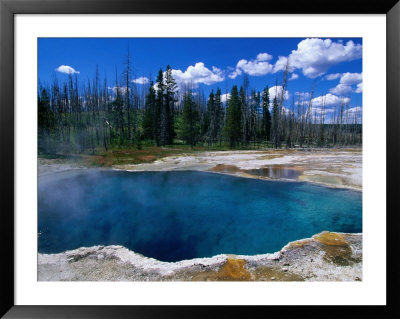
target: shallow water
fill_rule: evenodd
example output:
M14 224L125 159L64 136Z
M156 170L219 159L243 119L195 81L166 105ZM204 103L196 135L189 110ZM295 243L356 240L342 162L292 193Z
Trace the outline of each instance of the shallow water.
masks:
M308 237L324 230L340 232L362 232L362 193L343 189L333 189L302 182L289 182L258 180L203 172L182 171L168 172L137 172L84 170L39 177L38 216L38 245L40 253L56 253L84 246L103 245L122 245L138 253L164 261L175 261L200 257L210 257L220 253L253 255L278 251L290 241Z
M251 169L246 171L247 173L255 176L272 178L273 179L287 179L298 180L298 177L303 174L303 171L299 169L296 169L288 167L273 166L271 167L264 167L257 169Z

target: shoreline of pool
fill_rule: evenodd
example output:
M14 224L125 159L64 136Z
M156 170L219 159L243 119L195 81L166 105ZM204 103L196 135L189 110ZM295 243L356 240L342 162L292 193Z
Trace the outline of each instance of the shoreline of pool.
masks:
M84 247L56 254L38 254L38 281L45 281L362 281L362 233L337 233L324 231L311 237L290 242L279 251L271 254L249 255L237 255L221 254L206 258L198 258L173 262L165 262L136 253L122 246L117 245Z

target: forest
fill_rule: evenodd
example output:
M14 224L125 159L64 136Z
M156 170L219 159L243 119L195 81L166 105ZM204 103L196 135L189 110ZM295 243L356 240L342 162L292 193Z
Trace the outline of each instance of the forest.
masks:
M78 81L77 75L69 74L63 84L55 77L50 85L38 85L38 154L73 154L77 153L96 154L112 149L125 148L141 149L148 146L188 145L192 148L196 146L217 149L227 149L296 148L357 146L362 144L362 127L359 114L348 113L349 102L342 98L331 114L328 122L324 102L320 108L313 108L314 88L307 95L297 95L288 100L285 95L288 82L288 66L279 84L282 89L275 94L274 99L270 100L270 89L267 82L262 92L251 89L248 77L244 76L243 83L239 87L235 85L223 95L220 89L212 90L207 97L202 90L189 84L179 88L172 74L171 66L159 70L156 81L143 85L138 85L132 81L131 65L128 58L124 71L120 74L116 71L114 87L110 88L107 79L100 79L98 67L92 80L82 83Z

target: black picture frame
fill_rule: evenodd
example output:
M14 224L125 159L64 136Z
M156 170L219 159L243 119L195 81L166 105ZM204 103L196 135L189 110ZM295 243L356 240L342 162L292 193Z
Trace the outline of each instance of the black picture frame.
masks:
M0 314L6 318L146 318L182 317L187 318L213 316L224 317L230 312L242 317L247 317L250 312L259 311L269 315L292 314L298 316L309 315L319 311L335 316L342 316L346 317L369 314L375 317L394 317L399 311L396 302L396 289L399 283L399 276L395 274L395 261L398 239L395 234L398 223L397 214L400 210L397 199L398 193L396 183L399 179L398 163L400 162L399 144L400 130L400 66L399 62L400 52L400 3L396 0L343 0L267 1L257 1L249 0L243 5L220 1L205 0L198 2L179 0L164 1L160 0L32 0L0 0L1 37L0 60L0 180L2 184L1 199L1 226L0 236L2 245L0 283L1 294L0 301L1 305ZM350 307L346 306L320 306L311 308L303 306L278 307L274 306L242 306L238 307L210 306L28 306L14 305L14 186L15 162L14 147L14 14L130 14L231 14L311 14L385 14L387 21L386 38L387 48L387 93L386 144L387 148L386 159L387 195L386 199L387 239L387 306L365 306Z

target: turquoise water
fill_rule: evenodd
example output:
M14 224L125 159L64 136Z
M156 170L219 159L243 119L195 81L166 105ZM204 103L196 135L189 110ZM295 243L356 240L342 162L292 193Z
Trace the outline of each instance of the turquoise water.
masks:
M333 189L302 182L285 182L250 179L203 172L182 171L178 172L134 172L85 170L61 173L40 177L38 187L38 245L40 253L56 253L84 246L103 245L122 245L138 253L164 261L175 261L200 257L209 257L220 253L253 255L278 251L290 241L308 237L324 230L340 232L362 232L362 192L339 189Z

